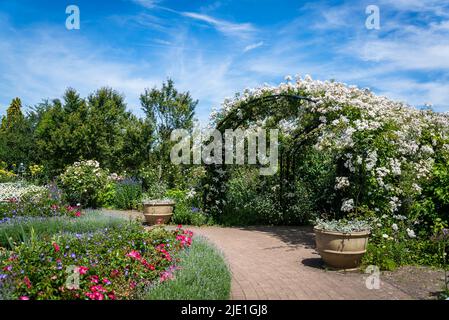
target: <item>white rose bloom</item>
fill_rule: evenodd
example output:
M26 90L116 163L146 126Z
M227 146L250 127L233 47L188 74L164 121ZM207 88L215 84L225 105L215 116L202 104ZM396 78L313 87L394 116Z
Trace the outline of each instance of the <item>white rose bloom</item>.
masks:
M398 225L395 223L392 224L392 228L394 231L398 231Z
M354 208L354 200L352 199L348 199L344 201L343 202L341 207L341 211L346 212L351 212Z
M412 238L416 238L416 235L414 231L408 228L406 230L409 237Z

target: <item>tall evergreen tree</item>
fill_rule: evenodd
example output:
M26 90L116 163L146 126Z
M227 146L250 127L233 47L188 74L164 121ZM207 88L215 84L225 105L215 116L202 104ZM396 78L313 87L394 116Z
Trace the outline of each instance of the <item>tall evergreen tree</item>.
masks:
M11 104L7 110L6 115L2 119L0 129L0 159L4 161L10 166L14 164L17 166L21 163L27 164L30 160L33 151L32 130L30 124L22 112L22 106L21 101L18 97L12 100Z

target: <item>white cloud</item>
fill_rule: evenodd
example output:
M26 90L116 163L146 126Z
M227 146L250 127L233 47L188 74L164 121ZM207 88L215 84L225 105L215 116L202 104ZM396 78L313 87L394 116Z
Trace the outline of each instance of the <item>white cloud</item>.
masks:
M213 26L215 28L220 32L228 36L243 38L247 38L257 30L252 24L248 23L236 23L230 22L225 20L217 19L208 15L192 12L181 12L180 15L196 20L201 21Z
M262 41L252 44L246 46L243 51L246 52L253 50L264 45L264 43L265 42Z
M155 7L158 2L159 4L160 0L130 0L133 2L146 8L150 9Z

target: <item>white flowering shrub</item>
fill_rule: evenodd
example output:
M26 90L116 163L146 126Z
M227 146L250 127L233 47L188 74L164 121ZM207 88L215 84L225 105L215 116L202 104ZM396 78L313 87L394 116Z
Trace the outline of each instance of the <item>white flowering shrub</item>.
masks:
M362 89L337 82L313 80L307 76L305 78L297 77L295 82L288 81L277 86L264 86L259 88L246 90L232 99L226 99L220 111L211 113L212 126L229 122L232 126L237 123L242 126L268 126L274 122L282 132L284 141L302 139L304 135L314 134L307 142L317 150L331 153L336 167L334 184L331 188L333 195L329 194L329 198L334 197L341 203L333 203L331 207L342 215L393 215L399 213L407 215L428 215L426 222L430 224L435 217L442 216L447 220L447 214L443 208L449 208L449 188L445 185L435 185L435 173L447 167L449 156L449 123L447 114L415 109L401 102L393 101L385 97L376 95L367 89ZM250 101L274 95L298 95L313 99L316 103L306 102L253 105ZM442 182L449 180L448 170L437 175ZM302 154L295 154L299 159Z
M107 170L102 169L97 161L89 160L74 163L74 164L66 168L59 178L60 184L68 201L72 204L93 207L100 205L100 195L108 183L108 174Z

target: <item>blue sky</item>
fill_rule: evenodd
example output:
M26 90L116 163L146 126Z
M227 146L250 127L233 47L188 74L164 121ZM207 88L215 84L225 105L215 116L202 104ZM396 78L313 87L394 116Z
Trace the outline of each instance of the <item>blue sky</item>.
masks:
M205 123L212 108L219 105L223 99L247 88L267 83L276 84L282 81L285 75L309 74L316 79L333 79L371 89L377 93L418 106L431 102L437 111L449 111L449 2L439 0L354 1L226 0L170 0L52 1L0 0L0 114L4 113L12 98L19 96L27 107L47 98L59 98L67 87L74 87L84 96L103 86L110 86L126 96L128 108L141 115L138 98L145 88L157 87L168 77L174 78L177 88L191 92L192 96L200 101L197 111L198 118ZM81 13L81 30L70 30L65 29L66 7L71 4L77 5ZM380 8L380 30L368 30L365 26L366 15L365 8L372 3Z

